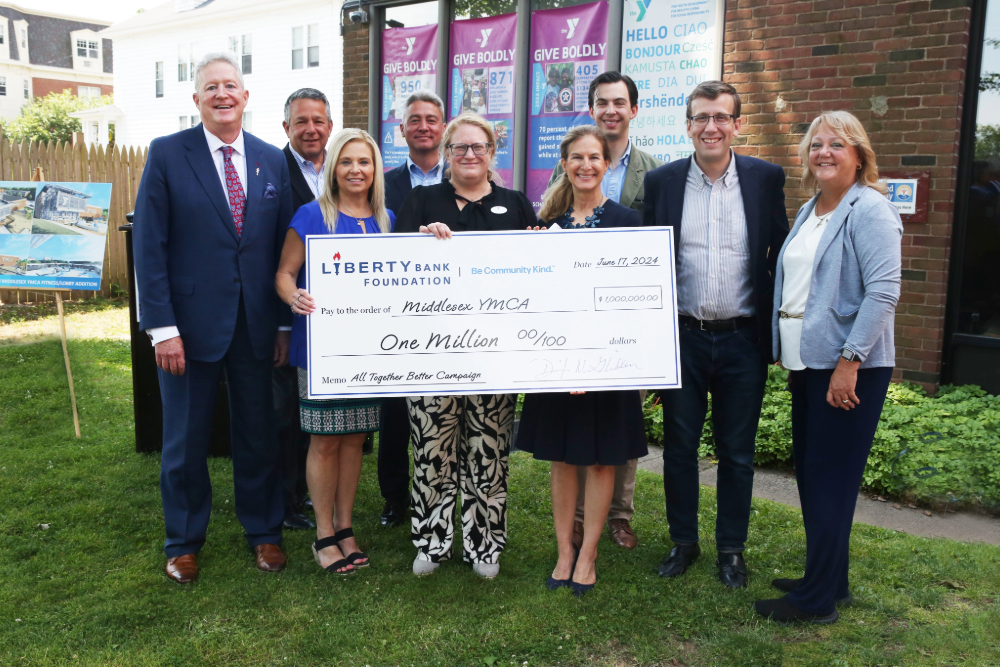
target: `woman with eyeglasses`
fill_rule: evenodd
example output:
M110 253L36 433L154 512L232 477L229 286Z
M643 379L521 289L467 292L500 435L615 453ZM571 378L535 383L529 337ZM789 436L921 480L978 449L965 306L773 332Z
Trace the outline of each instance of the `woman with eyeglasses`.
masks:
M879 180L875 154L862 123L848 111L823 112L811 124L797 151L802 163L802 187L817 194L800 208L793 227L777 258L772 325L774 355L788 371L788 387L791 393L793 457L806 537L804 577L772 579L772 586L787 595L754 603L758 614L779 622L835 623L839 615L836 607L851 601L848 582L850 533L858 494L894 367L894 310L900 295L902 222L896 209L884 196L886 188Z
M454 533L453 519L459 487L461 491L463 557L480 577L493 578L499 573L499 558L505 546L508 457L516 403L516 395L491 394L460 396L421 396L407 399L413 443L414 475L411 497L412 511L411 535L418 552L413 564L414 575L428 575L451 556ZM478 115L464 112L447 125L442 142L447 168L442 184L415 187L401 205L395 232L426 232L441 240L451 239L452 231L486 231L523 230L537 222L531 204L523 193L501 187L495 170L496 140L490 123Z

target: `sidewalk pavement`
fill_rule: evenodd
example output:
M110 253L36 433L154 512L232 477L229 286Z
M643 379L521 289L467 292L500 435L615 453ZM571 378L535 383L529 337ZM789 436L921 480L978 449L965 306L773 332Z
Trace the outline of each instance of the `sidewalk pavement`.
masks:
M861 492L858 497L854 520L858 523L871 525L925 537L942 537L965 542L981 542L1000 546L1000 518L964 511L949 512L942 514L911 507L890 501L878 501ZM761 498L800 508L796 482L793 473L759 468L755 472L753 496ZM662 448L649 445L649 455L639 460L639 468L662 475ZM717 466L702 468L700 478L701 484L716 487Z

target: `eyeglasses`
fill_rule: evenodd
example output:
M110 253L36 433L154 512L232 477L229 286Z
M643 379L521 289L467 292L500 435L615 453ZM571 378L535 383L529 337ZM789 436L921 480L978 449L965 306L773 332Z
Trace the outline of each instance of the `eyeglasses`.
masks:
M482 156L487 155L490 149L494 145L491 143L477 143L473 144L451 144L447 146L447 148L453 156L461 157L466 155L470 147L476 156Z
M720 113L715 115L701 114L694 116L689 116L688 120L692 122L695 126L702 127L707 125L710 119L714 119L716 126L728 126L734 118L738 118L739 117L731 114Z

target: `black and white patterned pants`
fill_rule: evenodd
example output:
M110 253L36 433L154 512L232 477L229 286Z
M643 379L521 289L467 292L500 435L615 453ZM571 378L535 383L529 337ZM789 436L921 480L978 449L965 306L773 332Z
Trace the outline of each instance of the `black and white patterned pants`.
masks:
M407 398L407 404L413 441L414 473L411 496L412 510L411 537L418 551L418 558L438 562L450 559L453 544L455 503L460 485L462 502L463 558L466 562L496 563L506 544L506 502L508 486L508 459L517 395L501 395L431 396Z

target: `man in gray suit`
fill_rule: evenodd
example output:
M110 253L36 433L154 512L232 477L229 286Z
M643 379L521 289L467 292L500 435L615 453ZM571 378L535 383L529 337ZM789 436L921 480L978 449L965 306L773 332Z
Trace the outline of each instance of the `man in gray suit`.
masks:
M633 146L629 137L629 124L638 114L638 88L631 78L616 71L607 71L596 77L589 87L589 111L597 126L605 135L610 145L612 162L602 181L602 191L605 196L642 214L644 203L644 177L647 172L663 164L663 162ZM615 484L608 520L612 541L627 550L637 547L637 540L630 523L634 510L633 498L636 478L637 460L631 460L627 464L616 467ZM583 538L583 508L586 476L584 467L578 467L578 494L574 532L574 545L579 547ZM564 172L558 163L550 180L549 187Z

